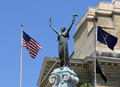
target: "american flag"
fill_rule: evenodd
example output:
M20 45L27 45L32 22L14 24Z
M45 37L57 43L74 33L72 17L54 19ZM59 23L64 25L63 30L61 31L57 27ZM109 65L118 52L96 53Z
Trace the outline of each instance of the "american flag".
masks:
M36 56L39 50L40 48L41 50L41 47L39 43L37 42L27 34L23 31L23 46L26 47L29 52L30 56L35 59Z

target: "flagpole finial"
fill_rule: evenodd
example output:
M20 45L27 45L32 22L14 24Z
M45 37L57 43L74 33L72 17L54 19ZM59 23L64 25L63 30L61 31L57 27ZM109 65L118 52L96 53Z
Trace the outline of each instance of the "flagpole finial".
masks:
M95 11L95 14L97 14L97 11Z
M97 14L98 14L96 10L95 12L95 21L96 23L98 19L97 18Z

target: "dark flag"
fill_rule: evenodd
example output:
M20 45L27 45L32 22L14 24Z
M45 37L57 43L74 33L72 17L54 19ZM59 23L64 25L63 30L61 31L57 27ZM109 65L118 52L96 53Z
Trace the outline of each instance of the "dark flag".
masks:
M30 56L35 59L36 56L39 50L40 48L41 50L41 47L39 43L37 42L23 31L23 46L26 47L29 52Z
M106 84L107 80L107 79L102 69L101 68L101 67L98 62L96 58L96 73L100 75L101 77L105 82Z
M110 49L114 50L114 46L116 45L118 38L110 34L103 30L98 26L97 33L97 40L101 43L106 44Z

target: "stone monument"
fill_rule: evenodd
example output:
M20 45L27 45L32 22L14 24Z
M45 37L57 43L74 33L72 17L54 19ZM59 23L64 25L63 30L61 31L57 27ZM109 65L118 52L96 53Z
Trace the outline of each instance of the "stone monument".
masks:
M58 37L59 45L59 49L58 49L60 61L61 61L60 68L55 69L51 74L51 76L49 78L49 82L52 83L52 87L75 87L75 85L79 83L79 79L75 73L70 67L69 63L69 59L68 55L69 57L68 50L68 44L66 38L69 40L69 32L71 28L75 21L75 16L79 16L75 14L73 14L73 18L72 23L68 29L69 30L65 31L66 27L62 26L61 29L61 33L56 30L56 29L52 27L51 22L52 24L51 17L50 20L50 24L49 26L57 33Z
M50 77L49 78L49 82L53 84L52 87L75 87L75 84L76 86L79 82L79 79L73 70L72 70L68 67L64 66L66 67L61 67L57 69L56 69L52 72Z

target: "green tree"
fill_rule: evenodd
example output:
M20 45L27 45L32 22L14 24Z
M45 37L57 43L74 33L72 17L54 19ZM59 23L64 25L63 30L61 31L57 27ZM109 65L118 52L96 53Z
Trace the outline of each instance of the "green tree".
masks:
M90 84L92 83L84 83L79 87L94 87Z
M94 87L90 84L92 83L84 83L79 87ZM77 87L77 86L76 85L76 87Z

